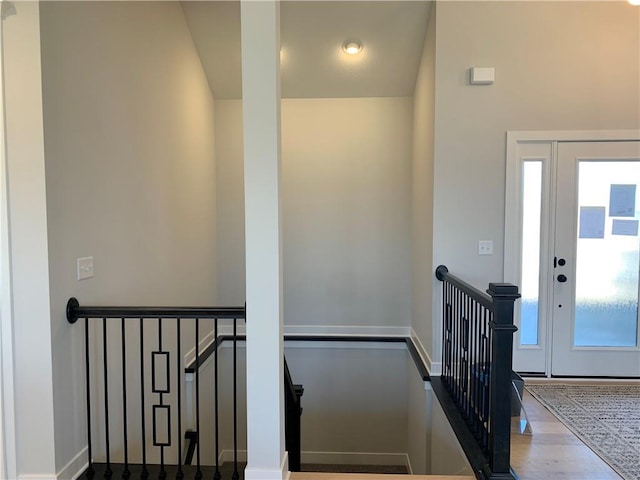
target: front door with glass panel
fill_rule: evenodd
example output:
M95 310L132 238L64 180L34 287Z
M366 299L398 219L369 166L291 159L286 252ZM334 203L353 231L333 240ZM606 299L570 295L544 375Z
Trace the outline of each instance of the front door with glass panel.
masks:
M640 260L639 222L640 218L640 141L594 142L546 141L519 144L512 159L517 168L511 170L516 187L508 192L505 252L505 280L521 285L522 300L516 304L516 323L519 329L514 341L514 368L521 371L546 373L561 376L605 376L640 377L640 335L638 325L638 303Z
M640 142L560 142L557 147L557 167L554 258L553 265L552 344L551 373L556 375L605 376L640 376L640 354L638 338L638 303L640 258L639 252L640 188Z

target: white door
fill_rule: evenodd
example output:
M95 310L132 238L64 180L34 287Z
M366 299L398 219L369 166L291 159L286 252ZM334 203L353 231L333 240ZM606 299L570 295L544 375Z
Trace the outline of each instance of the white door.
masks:
M638 303L640 258L638 228L640 217L640 142L559 142L557 146L557 177L555 199L555 232L552 286L553 297L551 327L551 374L556 375L599 376L640 376L640 359L638 319Z
M599 141L597 132L512 132L508 134L505 233L505 281L520 285L522 299L516 303L515 322L519 329L514 338L514 369L518 371L563 376L601 376L640 377L640 343L638 323L638 279L640 267L638 225L640 207L640 132L605 132L604 137L615 141Z

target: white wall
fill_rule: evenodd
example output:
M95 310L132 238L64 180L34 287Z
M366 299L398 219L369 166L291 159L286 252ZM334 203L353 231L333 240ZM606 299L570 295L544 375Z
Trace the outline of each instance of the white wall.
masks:
M39 20L39 8L37 2L20 2L15 5L16 14L3 20L3 47L5 83L6 133L9 221L9 237L11 252L11 273L13 312L13 365L14 391L2 393L11 396L15 404L15 416L5 416L5 433L15 433L15 438L6 438L10 453L15 446L15 458L7 458L8 478L50 478L55 475L54 418L53 414L54 386L52 379L52 357L47 240L47 218L45 192L45 160L43 142ZM3 334L7 323L8 319L3 317Z
M635 129L640 125L640 10L624 2L444 2L438 5L436 49L436 97L434 261L447 264L452 272L464 273L470 281L483 289L488 282L502 279L503 259L505 148L505 131L513 130ZM491 86L468 86L468 69L474 66L495 66L496 82ZM477 256L478 239L494 239L494 256Z
M412 102L410 98L371 98L367 99L286 99L282 101L282 172L283 176L285 323L291 325L374 326L408 326L410 322L410 292L411 278L410 255L410 182ZM241 220L243 213L242 193L241 135L232 129L240 126L240 100L216 101L218 178L219 258L219 290L221 303L234 303L244 299L239 290L244 282Z
M414 374L415 368L409 359L404 344L359 344L316 342L286 342L285 352L293 382L304 386L301 442L303 463L318 463L405 464L407 449L407 403L408 375Z
M67 325L63 312L68 297L76 296L82 304L116 304L195 305L216 303L215 160L213 100L181 9L178 2L43 2L41 22L45 144L51 290L51 322L55 388L56 464L59 471L85 446L84 425L82 327ZM95 278L78 282L76 278L76 257L94 256Z
M431 420L431 396L425 389L425 382L419 374L416 369L412 358L408 358L407 399L407 453L411 467L411 473L415 475L424 475L431 472L431 448L430 444Z
M431 396L431 406L430 413L431 429L429 433L430 440L429 444L431 465L430 474L435 475L463 475L474 477L473 471L466 458L465 454L456 437L442 408L432 390L428 390L426 395Z
M284 216L285 306L286 323L300 325L408 326L410 313L410 210L411 98L377 98L373 99L336 99L288 100L283 102L283 182Z
M433 265L444 264L452 271L483 290L490 281L501 281L503 274L504 201L505 181L505 132L509 130L581 130L638 129L640 121L640 10L624 2L440 2L437 9L436 40L436 78L433 252ZM469 86L468 69L474 66L495 66L496 82L490 86ZM493 256L477 256L477 240L494 240ZM439 305L434 301L434 338L439 339ZM434 295L439 299L440 285L435 284ZM432 358L440 356L439 349L435 348Z
M242 305L245 301L244 197L243 143L242 120L242 108L240 100L216 100L215 107L216 141L216 151L217 237L217 247L218 297L221 305Z
M431 324L433 280L433 181L435 90L435 50L436 6L434 1L430 10L429 21L414 92L413 123L413 143L411 179L412 203L412 326L421 344L428 352L432 352L433 338ZM440 360L436 358L426 359L432 372L432 364Z

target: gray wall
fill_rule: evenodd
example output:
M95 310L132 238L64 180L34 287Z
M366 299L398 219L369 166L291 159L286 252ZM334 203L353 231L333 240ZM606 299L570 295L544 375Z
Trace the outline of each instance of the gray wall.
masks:
M640 123L640 10L624 2L484 2L440 2L437 8L434 197L434 265L446 264L452 272L460 275L479 288L486 289L489 282L503 279L504 201L505 183L505 132L509 130L586 130L639 129ZM489 86L469 86L468 69L474 66L495 66L496 84ZM477 256L477 240L494 240L493 256ZM439 305L434 301L434 338L439 339ZM439 342L435 340L433 357L439 356ZM439 285L434 286L434 298L439 298Z
M624 2L444 2L438 5L436 47L436 108L434 202L434 262L447 264L453 272L464 272L468 279L483 289L489 281L501 280L503 273L504 194L505 188L505 132L509 130L587 130L637 129L640 125L640 47L639 9ZM469 86L468 69L474 66L495 66L496 82L491 86ZM481 239L494 239L494 256L477 256L477 242Z
M424 349L431 352L433 341L431 325L433 277L433 177L434 151L435 77L435 59L436 7L435 3L431 6L428 25L415 87L413 114L413 141L411 185L412 197L412 327ZM439 361L431 358L426 362L431 363Z
M412 104L410 98L370 98L366 99L286 99L282 101L282 178L285 320L286 325L375 326L410 326L410 181ZM216 101L217 139L218 238L219 288L220 301L225 304L244 301L244 255L241 123L240 100Z
M407 452L407 379L411 368L416 369L407 362L408 354L403 344L387 345L372 344L369 349L348 344L330 343L287 342L285 352L293 381L304 386L302 425L303 462L332 463L359 463L349 459L356 458L361 463L377 463L382 454L403 454ZM401 455L386 457L390 464L394 462L388 458L405 460Z
M505 131L510 130L638 129L640 125L640 59L639 10L623 2L442 2L430 23L414 98L285 100L282 107L285 312L287 325L413 326L434 361L439 355L439 285L433 285L433 298L428 293L434 266L442 262L480 288L503 277ZM74 294L84 303L215 303L236 303L244 301L243 223L240 101L214 102L178 3L63 3L43 2L41 21L45 148L57 469L62 468L83 446L83 425L76 421L82 407L70 399L82 397L80 329L67 326L62 312L67 298ZM470 66L496 66L495 86L469 87L467 77ZM82 282L75 281L75 258L93 254L97 276ZM493 239L494 256L477 256L477 240Z
M51 289L52 340L55 390L56 464L60 470L84 445L83 404L82 343L82 327L67 325L63 312L68 297L75 296L84 304L216 304L216 216L213 100L179 3L173 2L42 2L41 7L42 62L47 200ZM76 281L76 257L94 256L95 278Z

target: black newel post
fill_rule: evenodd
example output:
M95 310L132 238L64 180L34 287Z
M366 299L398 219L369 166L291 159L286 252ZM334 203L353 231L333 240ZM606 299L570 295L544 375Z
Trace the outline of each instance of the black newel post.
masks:
M487 292L493 299L493 320L490 324L492 338L491 343L490 404L489 462L487 475L490 480L507 479L514 479L510 471L510 445L511 409L513 334L518 329L514 325L514 304L516 299L521 298L516 285L502 283L490 283Z

